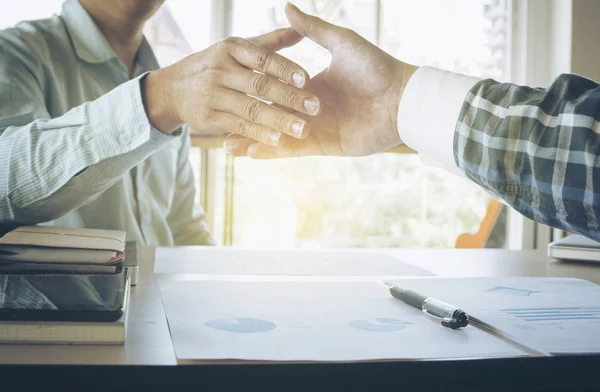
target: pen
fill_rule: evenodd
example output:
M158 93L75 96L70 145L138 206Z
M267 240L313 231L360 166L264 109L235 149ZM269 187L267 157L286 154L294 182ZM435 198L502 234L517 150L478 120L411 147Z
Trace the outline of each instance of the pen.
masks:
M437 299L425 296L414 291L401 288L397 286L391 286L390 291L391 295L409 305L421 310L425 313L441 321L442 326L447 327L452 329L456 329L467 326L469 322L469 316L462 310L454 306Z

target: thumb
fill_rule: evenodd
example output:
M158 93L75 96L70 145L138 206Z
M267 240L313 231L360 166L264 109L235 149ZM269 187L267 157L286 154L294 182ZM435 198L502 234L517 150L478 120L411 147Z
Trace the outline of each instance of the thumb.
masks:
M334 24L329 23L317 17L304 13L294 5L288 2L285 8L285 12L291 27L303 36L308 38L330 51L338 44L348 39L347 34L350 31Z
M262 35L250 38L248 40L262 47L275 52L294 45L301 41L304 37L292 28L281 28Z

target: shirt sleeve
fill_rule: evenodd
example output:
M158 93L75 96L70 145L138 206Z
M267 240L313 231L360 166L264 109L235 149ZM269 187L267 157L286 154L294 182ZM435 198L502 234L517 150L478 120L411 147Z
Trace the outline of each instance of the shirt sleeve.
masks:
M208 227L205 213L201 207L195 203L195 183L194 176L189 159L190 140L189 129L186 125L183 129L181 137L186 139L182 141L178 154L178 162L174 196L171 209L167 217L167 220L172 231L175 245L179 246L190 245L216 245Z
M51 118L46 108L39 76L35 74L35 68L18 57L13 57L6 51L0 57L0 226L9 227L19 224L33 224L55 219L74 209L86 204L115 182L132 167L165 145L172 136L165 135L152 128L145 113L140 92L140 77L123 84L95 101L85 103L56 118Z
M480 79L437 69L430 67L421 67L411 77L402 95L398 113L398 128L402 141L411 148L417 151L422 162L427 165L435 166L459 175L459 171L454 160L453 151L454 132L460 111L467 94Z
M454 141L454 155L456 163L465 176L489 190L528 218L544 224L600 240L598 217L600 213L600 98L600 86L595 82L576 75L564 74L558 77L546 88L533 88L488 80L479 81L469 92L459 114Z
M598 217L600 211L600 87L597 83L579 76L566 74L559 76L546 88L535 88L472 78L430 68L424 68L417 71L408 83L400 103L398 121L400 136L405 143L418 152L424 162L464 176L478 184L525 216L538 222L600 240Z

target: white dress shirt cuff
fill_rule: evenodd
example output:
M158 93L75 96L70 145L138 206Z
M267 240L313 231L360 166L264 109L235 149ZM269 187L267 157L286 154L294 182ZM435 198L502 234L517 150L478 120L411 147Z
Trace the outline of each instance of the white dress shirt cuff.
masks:
M148 142L155 145L149 147L152 151L157 149L156 143L169 143L174 136L164 134L152 127L147 117L141 95L140 80L148 74L145 73L121 85L89 104L88 113L88 121L89 131L93 136L99 161L133 151Z
M455 129L463 103L468 93L480 79L437 69L430 67L421 67L411 77L402 95L398 112L398 129L400 137L405 144L418 152L421 160L424 164L438 167L458 175L462 175L455 162L453 149Z

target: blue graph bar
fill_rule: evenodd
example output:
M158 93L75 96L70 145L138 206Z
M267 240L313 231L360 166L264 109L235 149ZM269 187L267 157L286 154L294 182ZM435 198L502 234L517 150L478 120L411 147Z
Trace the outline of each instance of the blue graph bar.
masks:
M510 315L529 322L574 320L600 320L600 307L562 307L558 308L532 308L510 309L504 309L505 312Z
M522 320L527 321L554 321L573 320L600 320L600 318L596 317L549 317L547 318L522 318Z
M556 308L521 308L505 309L501 309L501 310L506 312L531 311L554 311L575 310L580 310L585 309L585 311L587 311L600 310L600 307L558 307Z

